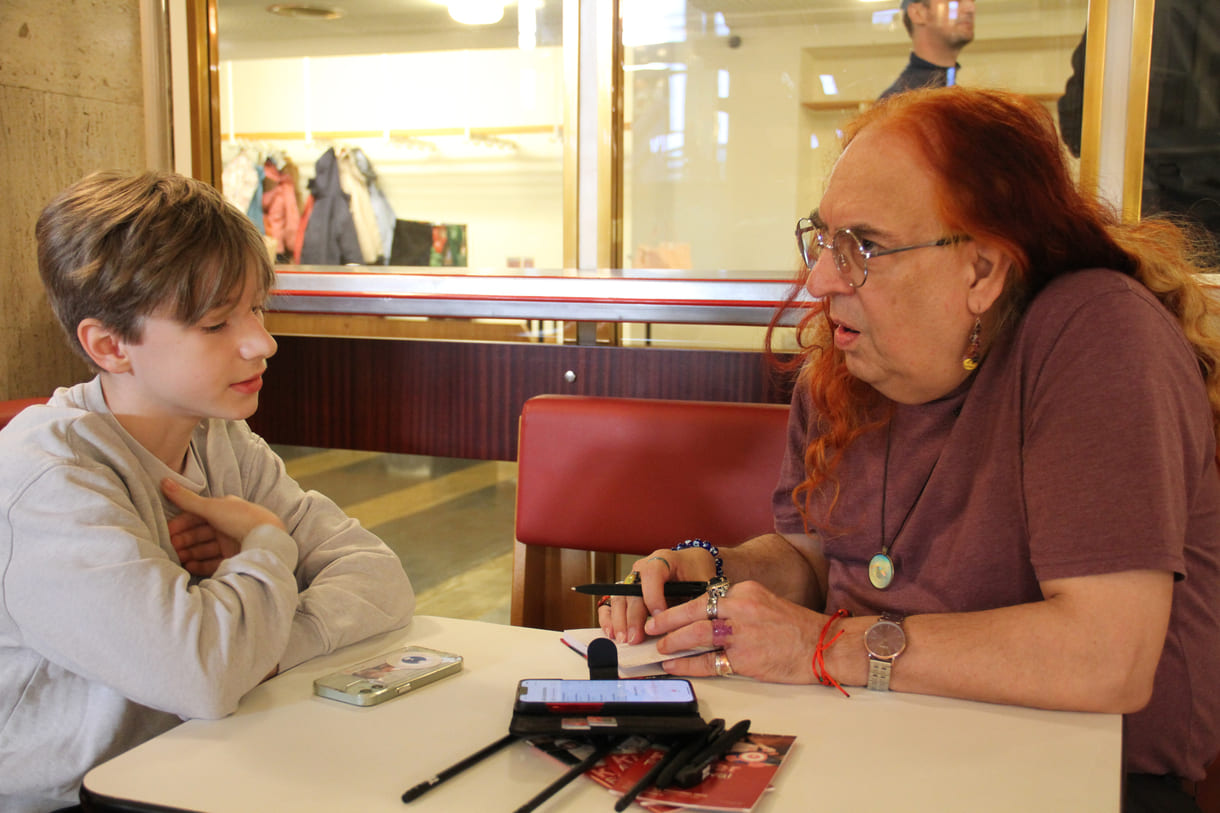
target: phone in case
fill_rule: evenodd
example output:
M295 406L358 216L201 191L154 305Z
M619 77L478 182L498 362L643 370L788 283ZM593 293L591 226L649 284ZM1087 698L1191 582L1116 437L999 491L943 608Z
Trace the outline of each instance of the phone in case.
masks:
M561 679L524 679L519 682L514 711L521 714L535 714L569 716L576 715L680 715L697 713L698 704L691 683L684 679L648 679L569 680Z
M409 646L354 665L344 670L314 680L314 692L319 696L359 706L369 706L378 704L460 671L463 663L462 656L418 646Z

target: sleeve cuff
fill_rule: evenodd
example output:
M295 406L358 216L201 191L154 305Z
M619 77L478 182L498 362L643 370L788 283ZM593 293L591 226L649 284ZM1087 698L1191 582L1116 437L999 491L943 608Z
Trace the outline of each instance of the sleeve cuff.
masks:
M294 615L287 644L279 662L280 671L284 671L319 655L326 653L329 649L320 625L313 616L305 612L298 610Z

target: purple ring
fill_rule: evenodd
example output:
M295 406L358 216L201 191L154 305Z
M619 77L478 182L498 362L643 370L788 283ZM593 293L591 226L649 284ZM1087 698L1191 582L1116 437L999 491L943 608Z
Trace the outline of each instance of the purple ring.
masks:
M732 632L732 626L725 620L716 619L712 621L713 643L716 646L722 646L725 640Z

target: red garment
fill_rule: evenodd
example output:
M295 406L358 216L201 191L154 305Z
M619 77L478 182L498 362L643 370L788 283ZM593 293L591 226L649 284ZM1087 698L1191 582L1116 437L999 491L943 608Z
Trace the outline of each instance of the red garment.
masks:
M300 260L306 231L313 210L314 202L314 198L312 194L307 197L303 210L302 210L297 230L292 245L293 264L300 264Z
M264 226L265 233L276 240L276 251L279 256L295 250L297 232L300 227L301 217L297 197L297 179L291 170L296 168L287 161L284 170L277 168L273 161L269 159L264 164L264 175L275 184L263 194Z
M1124 719L1125 768L1129 772L1176 775L1197 781L1220 748L1220 479L1214 459L1217 440L1199 366L1175 319L1136 281L1113 271L1089 270L1061 276L1038 295L1013 333L998 340L968 382L939 401L895 409L888 477L884 477L886 430L863 435L845 454L838 472L842 491L832 530L822 533L829 570L828 611L844 608L855 614L967 612L1041 601L1040 581L1143 569L1176 573L1170 624L1149 705ZM802 533L802 522L792 504L791 491L803 478L803 452L817 427L807 398L798 395L793 402L788 449L774 503L777 532ZM871 587L867 575L869 559L880 550L881 483L888 479L885 538L895 561L894 583L884 592Z

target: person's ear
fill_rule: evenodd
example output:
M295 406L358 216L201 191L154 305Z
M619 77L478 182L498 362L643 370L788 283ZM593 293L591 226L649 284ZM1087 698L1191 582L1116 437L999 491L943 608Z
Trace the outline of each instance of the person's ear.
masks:
M994 244L972 241L974 255L971 267L971 280L966 302L972 313L979 315L986 312L1003 294L1010 273L1015 273L1012 258Z
M95 318L86 318L77 325L77 338L87 354L97 367L103 371L111 373L124 373L130 371L130 360L126 351L126 344L116 332Z
M913 25L924 25L928 23L931 10L928 4L920 0L916 0L908 5L906 12Z

